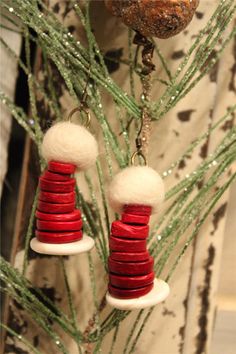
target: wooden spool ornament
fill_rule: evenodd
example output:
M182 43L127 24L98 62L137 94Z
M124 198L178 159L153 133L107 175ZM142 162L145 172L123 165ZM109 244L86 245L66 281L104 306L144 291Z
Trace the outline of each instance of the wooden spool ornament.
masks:
M80 210L76 208L76 198L75 189L76 181L73 175L77 168L79 171L88 169L95 162L98 152L97 144L95 139L91 133L84 127L70 122L60 122L51 127L45 134L42 145L42 154L48 164L47 168L39 179L39 194L36 215L36 237L31 240L30 246L36 252L51 255L70 255L77 254L91 250L94 245L94 240L90 237L83 234L83 224Z
M156 171L146 166L133 166L125 169L116 175L111 184L109 190L109 200L112 207L116 212L121 213L121 220L114 221L111 226L111 233L109 242L110 254L108 261L109 277L108 291L105 297L109 305L121 310L128 310L146 308L157 304L165 300L169 294L169 287L167 283L160 279L156 279L153 269L154 265L154 260L150 255L147 249L147 241L149 230L148 222L151 214L157 212L161 203L164 198L164 186L161 178Z

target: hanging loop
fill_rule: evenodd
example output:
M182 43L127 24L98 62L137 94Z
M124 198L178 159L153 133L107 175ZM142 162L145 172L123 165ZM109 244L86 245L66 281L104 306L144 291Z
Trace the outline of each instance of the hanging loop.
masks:
M91 120L91 116L87 102L86 103L88 96L87 88L89 83L90 77L90 71L91 67L89 67L88 75L84 90L83 91L81 99L81 103L79 107L74 108L69 114L67 118L71 123L72 119L72 116L73 118L74 114L78 113L78 112L86 115L86 119L84 123L82 124L87 128L89 128Z
M84 123L82 124L87 128L89 128L91 120L91 117L89 109L87 105L84 101L80 106L73 109L69 114L67 118L70 122L72 121L72 117L77 113L85 113L86 117L86 119Z
M136 151L132 154L131 159L131 165L135 165L135 161L137 157L140 157L142 159L145 166L147 165L147 161L146 158L142 152L143 151Z

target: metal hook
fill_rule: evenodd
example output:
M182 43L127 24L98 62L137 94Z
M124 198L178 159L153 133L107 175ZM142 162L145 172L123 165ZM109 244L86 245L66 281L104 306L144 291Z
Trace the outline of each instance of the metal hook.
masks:
M132 156L131 159L131 164L134 165L135 165L135 161L136 157L141 157L143 160L145 166L147 165L147 161L146 158L142 152L143 151L135 151Z
M88 95L87 89L90 77L90 71L91 67L89 67L88 76L85 87L83 91L81 99L81 103L79 107L74 108L69 114L67 118L67 121L68 119L71 123L73 115L78 112L84 112L86 115L86 120L84 124L83 124L87 129L90 125L91 119L91 117L88 105L86 102Z
M87 129L90 125L91 120L91 116L89 110L87 109L82 105L81 106L74 108L69 114L67 118L67 121L68 119L71 123L73 115L78 112L85 112L86 116L86 120L84 124L83 124Z
M147 165L147 161L145 156L144 155L142 151L142 138L141 140L140 136L142 132L144 119L144 112L142 112L141 121L140 127L138 132L137 134L137 138L135 139L136 149L137 149L133 154L131 157L131 164L133 165L135 164L135 160L137 156L141 157L142 158L145 165Z

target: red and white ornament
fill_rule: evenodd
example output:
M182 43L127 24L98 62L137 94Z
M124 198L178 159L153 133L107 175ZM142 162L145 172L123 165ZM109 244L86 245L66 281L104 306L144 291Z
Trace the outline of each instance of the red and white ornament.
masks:
M49 129L44 137L42 145L42 155L48 163L48 167L39 179L39 189L40 187L36 216L36 237L32 239L30 244L32 249L36 252L51 255L72 255L88 251L94 247L94 240L88 236L84 235L82 229L83 226L80 209L76 209L75 179L73 175L76 170L84 170L88 168L95 162L98 152L97 144L95 139L91 133L83 127L70 122L62 122L56 124Z
M153 270L154 262L147 249L147 240L149 232L149 219L151 214L157 212L164 197L164 186L161 178L156 171L149 167L145 166L133 166L125 169L116 175L109 188L109 196L110 204L116 212L122 213L121 220L112 222L110 240L109 244L110 250L110 255L108 260L109 280L108 291L106 297L108 303L114 307L123 310L129 310L149 307L157 304L165 300L169 293L169 285L162 280L156 278Z

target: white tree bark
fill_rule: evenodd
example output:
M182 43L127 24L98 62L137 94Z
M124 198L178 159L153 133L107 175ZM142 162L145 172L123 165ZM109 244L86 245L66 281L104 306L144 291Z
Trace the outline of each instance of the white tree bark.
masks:
M1 44L0 51L1 64L0 67L0 88L10 99L14 100L15 86L17 75L17 65L16 61L12 58L11 59L6 51ZM1 104L0 108L1 112L0 125L1 123L0 136L0 172L1 170L0 179L0 195L1 197L4 179L7 171L7 166L8 144L10 135L11 127L11 115L5 106L6 105ZM21 37L18 33L2 28L0 30L1 36L8 45L14 50L17 55L19 55L21 43ZM9 24L2 15L1 22L2 24L7 26Z

